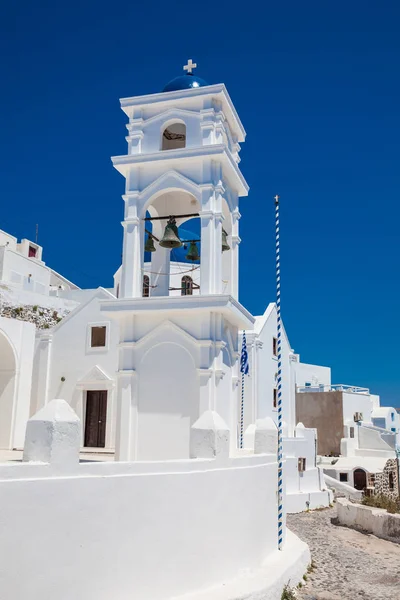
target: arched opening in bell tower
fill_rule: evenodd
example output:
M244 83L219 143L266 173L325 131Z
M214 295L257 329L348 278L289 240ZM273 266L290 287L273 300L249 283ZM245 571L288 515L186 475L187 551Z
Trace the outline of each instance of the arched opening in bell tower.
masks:
M164 127L162 134L161 150L166 150L177 149L186 147L186 125L182 122L174 122Z
M145 233L143 269L143 277L149 276L149 296L158 296L191 295L200 293L200 260L201 252L199 202L191 193L177 189L166 191L151 199L150 203L147 207L144 229ZM187 282L186 276L192 281L191 285Z

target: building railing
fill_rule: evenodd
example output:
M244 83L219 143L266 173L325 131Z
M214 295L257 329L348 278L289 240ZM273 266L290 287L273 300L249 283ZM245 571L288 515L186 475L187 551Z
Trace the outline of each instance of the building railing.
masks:
M353 393L369 395L370 393L369 388L362 387L349 385L345 384L310 384L312 385L301 386L297 386L297 393L316 392L324 392L337 391Z

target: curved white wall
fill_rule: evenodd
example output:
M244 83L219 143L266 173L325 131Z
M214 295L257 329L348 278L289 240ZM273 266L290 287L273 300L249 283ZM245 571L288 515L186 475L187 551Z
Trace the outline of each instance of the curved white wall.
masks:
M232 580L241 569L258 568L277 548L276 488L277 467L273 457L265 456L230 459L223 463L213 460L194 460L153 463L82 463L67 477L52 477L48 465L0 465L0 493L2 500L1 520L3 553L0 574L0 588L6 600L18 600L22 598L51 598L55 600L111 600L163 600Z

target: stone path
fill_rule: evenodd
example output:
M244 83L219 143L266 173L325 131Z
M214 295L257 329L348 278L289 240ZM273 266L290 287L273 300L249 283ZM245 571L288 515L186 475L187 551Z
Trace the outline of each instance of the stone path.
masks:
M304 586L298 593L297 597L302 600L400 600L400 545L379 539L372 535L364 534L345 527L333 525L330 520L336 516L336 508L288 516L287 521L289 528L303 540L309 544L315 567Z

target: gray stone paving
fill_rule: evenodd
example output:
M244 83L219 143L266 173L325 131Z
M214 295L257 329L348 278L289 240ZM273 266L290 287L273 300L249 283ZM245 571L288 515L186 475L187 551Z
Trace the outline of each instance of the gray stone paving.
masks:
M331 524L331 519L336 516L336 508L293 515L288 515L287 522L289 528L303 540L309 544L315 566L303 588L298 592L297 597L302 600L400 600L400 545L379 539L372 535L365 534L343 527Z

